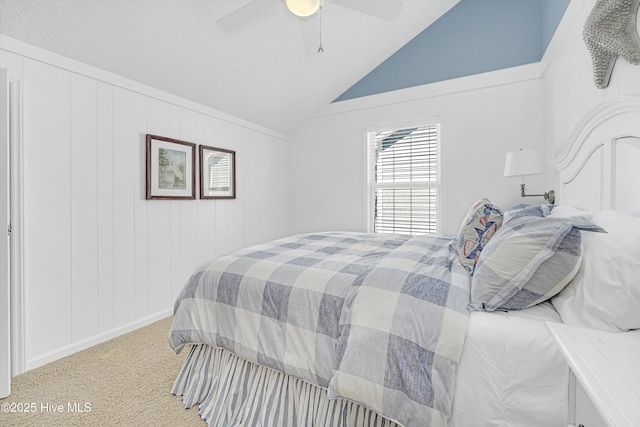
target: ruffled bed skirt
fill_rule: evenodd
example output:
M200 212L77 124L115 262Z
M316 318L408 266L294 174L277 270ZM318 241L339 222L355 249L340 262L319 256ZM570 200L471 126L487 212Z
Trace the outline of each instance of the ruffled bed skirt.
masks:
M172 391L174 395L182 396L186 409L191 408L195 404L199 404L199 415L211 426L276 426L280 427L291 426L337 426L398 427L396 424L355 403L339 399L328 399L326 389L322 388L272 369L260 366L242 359L225 350L202 344L193 345L175 382Z

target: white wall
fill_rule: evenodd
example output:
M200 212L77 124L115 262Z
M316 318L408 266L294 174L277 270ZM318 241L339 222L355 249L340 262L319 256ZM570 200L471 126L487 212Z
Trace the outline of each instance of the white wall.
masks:
M609 86L605 89L596 88L593 78L593 71L590 54L582 39L582 30L589 14L595 4L595 0L572 0L553 41L552 53L545 57L542 64L544 71L542 78L544 95L543 109L544 117L544 137L547 160L551 160L560 154L572 131L583 115L604 102L619 95L640 95L640 66L633 66L620 57L615 64ZM547 166L545 178L550 185L557 180L557 175L551 166Z
M468 205L478 197L486 196L503 208L524 201L528 203L543 202L542 198L521 199L517 196L519 181L515 178L502 178L504 153L522 147L537 149L545 165L544 177L527 177L528 193L541 193L557 186L557 174L549 162L560 154L573 129L584 114L606 101L620 95L640 96L640 66L632 66L622 58L617 59L608 89L597 89L594 83L591 58L582 38L582 31L588 15L595 4L595 0L572 0L541 63L438 83L332 104L296 133L292 140L292 230L296 232L327 229L365 230L366 168L364 133L368 126L401 120L440 117L442 125L442 199L440 232L454 234Z
M618 59L608 89L600 90L593 85L591 60L580 33L595 0L573 0L541 63L332 104L296 133L290 145L286 136L1 36L0 41L0 67L9 69L11 78L23 81L24 99L23 184L24 224L25 367L29 369L169 314L174 297L194 267L212 257L237 248L295 232L332 229L365 230L366 169L364 131L371 126L439 117L442 124L442 233L454 233L469 203L485 195L503 208L519 202L517 178L502 178L504 152L524 147L537 149L547 161L558 155L581 115L615 95L640 95L640 68ZM144 201L144 134L151 133L237 150L238 198L232 201ZM533 177L526 182L530 192L542 192L554 186L556 175L549 165L543 178Z
M539 64L525 66L332 104L294 135L291 146L292 176L292 231L297 232L333 229L361 231L366 230L366 153L365 132L368 127L400 121L424 121L437 116L441 121L442 176L440 233L455 234L470 203L481 197L487 197L499 206L508 207L521 202L518 178L503 178L505 152L523 148L542 149L542 87ZM533 177L526 182L531 193L542 193L542 177ZM528 200L543 202L542 197Z
M24 368L28 370L60 357L171 314L175 297L195 267L212 258L237 248L289 234L289 144L286 137L260 127L16 41L3 37L0 41L0 68L9 68L11 77L23 83L23 246L24 328ZM237 200L145 201L145 136L146 132L236 151L237 175Z

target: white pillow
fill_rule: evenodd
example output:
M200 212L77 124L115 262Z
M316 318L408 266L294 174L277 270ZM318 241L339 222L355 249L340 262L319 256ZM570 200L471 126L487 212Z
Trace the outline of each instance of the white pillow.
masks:
M579 209L569 205L555 205L548 216L558 218L563 218L580 219L586 221L591 221L592 216L589 212L583 211Z
M563 322L572 325L587 327L608 331L624 331L640 328L640 217L631 216L614 211L604 211L594 215L591 221L605 229L608 233L583 233L583 262L574 280L560 293L552 299L552 303L562 317Z

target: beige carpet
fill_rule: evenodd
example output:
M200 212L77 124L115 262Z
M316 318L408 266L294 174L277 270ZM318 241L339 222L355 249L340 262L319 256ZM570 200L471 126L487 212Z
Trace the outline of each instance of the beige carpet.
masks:
M171 395L171 388L187 353L187 348L177 356L170 347L167 338L172 318L168 318L16 377L12 381L12 395L0 400L0 426L207 426L197 414L198 406L185 411L181 398ZM21 412L6 412L7 408Z

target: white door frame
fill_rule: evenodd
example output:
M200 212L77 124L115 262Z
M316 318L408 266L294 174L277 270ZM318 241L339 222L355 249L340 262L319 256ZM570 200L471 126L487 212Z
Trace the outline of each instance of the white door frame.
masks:
M24 222L23 193L23 148L22 103L22 83L16 80L9 83L10 112L11 174L10 180L11 196L11 220L12 224L11 243L11 264L10 268L11 274L11 346L12 352L11 357L12 375L15 376L25 372L25 319L23 277L24 277L23 262L23 226Z
M22 88L19 81L10 82L9 72L0 68L0 201L0 294L0 398L8 396L11 391L11 377L24 372L25 363L24 334L24 315L22 223L23 225L22 177Z
M10 147L9 124L9 90L8 71L0 68L0 204L0 313L0 398L8 396L11 392L11 324L10 320L11 314L11 308L10 253Z

